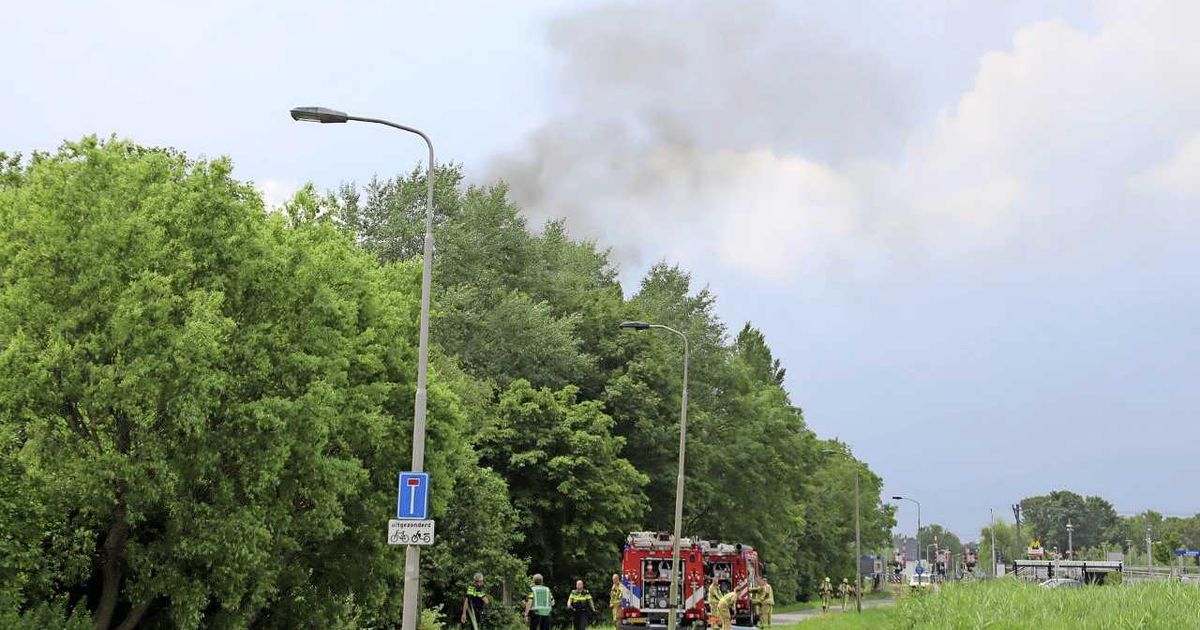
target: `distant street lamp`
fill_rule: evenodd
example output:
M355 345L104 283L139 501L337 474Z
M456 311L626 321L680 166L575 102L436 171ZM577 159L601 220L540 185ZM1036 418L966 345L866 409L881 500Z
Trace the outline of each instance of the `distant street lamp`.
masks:
M381 119L349 115L343 112L321 107L298 107L290 110L291 117L296 121L326 123L344 123L348 121L366 122L384 125L420 136L428 146L429 160L427 167L427 191L420 314L417 378L414 406L414 418L411 468L415 473L423 470L427 400L428 347L430 312L431 275L433 244L432 228L433 222L433 199L436 164L433 144L428 136L418 129ZM419 615L420 547L415 545L407 545L405 559L405 585L403 599L402 630L416 630Z
M680 548L685 472L686 426L688 399L688 381L689 343L685 334L668 326L638 321L627 321L619 324L619 328L639 331L653 329L660 329L673 333L683 340L683 372L681 402L678 464L675 511L674 534L672 548L672 569L669 594L670 608L668 619L668 630L676 630L678 602L679 581L682 570L680 563Z
M1151 532L1151 526L1149 522L1149 516L1147 513L1146 520L1146 537L1147 553L1148 571L1152 572L1153 568L1152 539Z
M1066 530L1068 534L1068 556L1070 560L1074 560L1073 551L1073 526L1069 518L1066 526Z
M855 464L855 537L856 599L856 609L858 613L862 613L861 598L861 593L863 585L861 571L861 541L860 508L861 503L860 492L860 467L857 461L846 452L832 449L824 449L822 454L833 455L840 455L849 459Z
M997 560L997 553L995 539L995 531L996 527L994 513L993 509L989 508L990 524L989 528L991 537L992 567L993 569L993 577L998 577L998 573L996 564Z
M919 501L911 498L900 496L893 496L892 500L904 500L912 502L917 505L917 532L916 536L918 543L918 566L920 566L921 557L920 556L922 550L919 543L919 539L921 527L921 505Z

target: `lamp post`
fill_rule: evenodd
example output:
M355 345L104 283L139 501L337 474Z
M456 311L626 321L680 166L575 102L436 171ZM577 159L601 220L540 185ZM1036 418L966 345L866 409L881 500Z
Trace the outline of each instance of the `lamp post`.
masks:
M672 548L672 570L669 593L670 607L668 619L668 630L676 630L679 587L679 582L682 571L680 564L680 549L683 503L686 442L686 424L688 400L688 380L689 346L686 334L668 326L637 321L627 321L618 325L620 329L638 330L661 329L679 336L683 342L683 372L680 417L679 447L675 511L674 532Z
M996 562L997 562L997 555L995 539L995 526L994 510L989 507L990 523L991 545L992 559L993 577L998 577Z
M1066 530L1068 534L1068 556L1070 560L1074 560L1073 553L1073 526L1069 518L1066 526Z
M861 571L861 527L860 508L861 504L860 489L860 475L861 469L857 461L846 452L832 449L824 449L822 454L833 455L840 455L851 460L855 466L855 552L856 586L855 590L856 598L856 609L859 614L862 610L861 601L861 593L863 585Z
M920 566L920 560L921 562L920 554L922 550L919 544L920 531L921 527L921 505L919 501L908 497L898 496L893 496L892 500L904 500L914 502L917 506L917 531L916 536L918 543L918 566Z
M1148 572L1152 573L1153 569L1152 540L1151 533L1151 526L1149 522L1149 516L1147 513L1146 520L1146 540L1147 552Z
M319 107L298 107L290 110L291 117L296 121L326 123L342 123L353 121L380 124L420 136L427 144L429 156L427 167L427 190L420 311L418 359L416 391L415 395L411 470L416 473L423 470L427 400L428 346L429 330L432 257L433 249L433 198L436 167L434 148L430 138L423 132L415 128L381 119L351 115L335 110ZM405 584L403 600L402 630L416 630L419 617L420 546L407 545L405 557Z

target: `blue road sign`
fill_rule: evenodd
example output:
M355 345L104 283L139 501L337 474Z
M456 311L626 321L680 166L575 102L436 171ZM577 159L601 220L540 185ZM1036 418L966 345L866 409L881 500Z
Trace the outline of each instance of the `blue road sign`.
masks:
M920 564L918 564L915 568L915 572L918 576L923 574L925 570L924 571L924 567Z
M1176 556L1191 557L1200 557L1200 550L1177 549L1173 552Z
M396 518L402 520L426 520L428 516L428 501L429 479L428 474L420 472L400 472L398 486L398 497Z

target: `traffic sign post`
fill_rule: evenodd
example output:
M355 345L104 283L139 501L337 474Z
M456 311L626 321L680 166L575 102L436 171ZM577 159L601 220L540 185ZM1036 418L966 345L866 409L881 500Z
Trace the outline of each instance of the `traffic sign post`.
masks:
M401 520L426 520L428 516L428 502L429 480L428 474L421 472L402 472L399 474L396 519Z
M391 519L388 525L388 545L431 545L434 541L435 522L431 520L411 520Z

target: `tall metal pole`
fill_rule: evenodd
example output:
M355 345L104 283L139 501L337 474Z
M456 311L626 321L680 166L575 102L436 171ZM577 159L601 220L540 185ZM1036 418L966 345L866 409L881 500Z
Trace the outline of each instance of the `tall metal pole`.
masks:
M993 577L998 577L997 564L997 553L995 539L995 526L994 510L989 507L991 542Z
M672 566L669 593L669 605L668 630L676 630L679 601L679 583L682 577L683 569L680 562L681 550L683 500L685 479L686 428L688 401L688 374L690 351L687 336L683 333L668 326L637 321L628 321L620 324L618 328L637 330L660 329L673 333L683 340L683 377L681 397L679 446L675 509L674 534L672 544Z
M908 497L898 496L893 496L892 500L906 500L915 503L917 507L917 526L916 541L918 545L918 566L922 566L920 564L922 559L921 557L924 551L920 543L921 519L921 505L919 501Z
M415 129L401 127L422 137L429 147L429 162L427 172L427 190L420 313L417 380L414 407L414 420L411 469L417 473L423 470L427 403L427 383L429 340L431 281L433 244L433 202L436 172L434 149L431 140L423 133ZM420 616L419 601L420 577L420 546L410 545L406 547L405 562L405 587L403 601L402 630L416 630Z
M418 129L383 119L350 115L343 112L321 108L302 107L293 109L291 113L293 120L326 123L341 123L352 121L380 124L417 135L427 143L429 155L427 167L427 190L419 330L419 342L416 390L415 394L411 470L420 473L423 469L426 426L428 353L433 237L432 233L434 208L433 204L436 169L436 161L433 143L427 134ZM416 630L419 617L420 561L420 546L408 545L405 554L405 586L403 598L402 630Z
M1012 504L1012 509L1015 519L1015 532L1018 546L1018 550L1024 549L1023 545L1024 545L1021 535L1021 514L1022 508L1020 503Z
M1148 515L1147 514L1146 523L1146 538L1147 552L1148 572L1152 573L1153 564L1152 549L1151 527L1149 521Z
M1067 523L1066 528L1068 535L1068 556L1070 560L1074 560L1073 553L1073 527L1071 522L1069 518Z
M860 491L860 468L856 461L855 490L855 533L856 539L855 543L856 553L855 564L856 562L856 609L858 613L862 613L862 587L861 562L862 557L861 548L860 506L861 502Z
M679 583L682 572L680 561L681 534L685 473L686 433L686 425L688 401L688 377L689 347L687 337L682 333L666 326L656 325L658 327L677 334L684 342L683 379L681 402L678 464L676 493L674 533L672 555L672 571L669 596L671 604L668 622L668 630L676 630L677 618Z
M427 143L429 154L429 161L427 167L427 189L420 311L417 377L415 397L411 469L415 472L423 471L426 425L431 281L433 246L434 193L436 172L436 162L433 144L425 133L415 128L379 119L348 116L348 119L382 124L418 135ZM405 554L405 585L403 599L402 630L416 630L420 614L419 602L420 582L420 546L408 545Z

